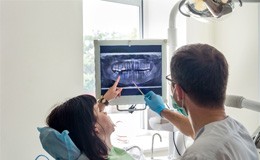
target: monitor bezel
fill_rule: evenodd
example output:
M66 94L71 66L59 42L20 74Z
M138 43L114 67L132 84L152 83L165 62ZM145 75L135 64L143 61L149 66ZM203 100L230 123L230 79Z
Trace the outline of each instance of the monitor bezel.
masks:
M166 77L167 73L168 58L167 57L167 40L163 39L151 39L147 40L145 39L143 40L94 40L95 58L95 65L96 91L96 97L98 98L102 96L101 93L101 81L100 64L100 60L101 56L100 51L100 46L106 46L127 45L161 45L162 53L162 78L161 76L162 84L162 97L164 102L167 103L167 89L165 77ZM117 98L111 101L110 100L110 105L119 105L140 104L145 104L144 97L143 95L133 95L129 96L120 96L120 98Z

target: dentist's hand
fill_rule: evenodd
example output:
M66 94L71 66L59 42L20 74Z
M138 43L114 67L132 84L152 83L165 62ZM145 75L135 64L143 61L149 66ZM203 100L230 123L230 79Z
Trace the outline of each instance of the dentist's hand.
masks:
M160 115L163 109L164 110L166 108L163 101L162 97L156 94L152 91L150 91L146 94L145 95L144 99L146 103L150 108L151 109L155 112Z

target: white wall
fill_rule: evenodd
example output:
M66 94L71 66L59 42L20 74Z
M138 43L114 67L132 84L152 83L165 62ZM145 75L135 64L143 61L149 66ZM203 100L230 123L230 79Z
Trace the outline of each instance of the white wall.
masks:
M171 11L173 7L178 1L179 0L165 0L161 1L155 0L144 0L144 38L147 39L166 39L168 38L169 18ZM177 37L178 39L177 46L185 45L186 41L186 19L182 15L178 14L175 21L176 21L176 28L178 33Z
M260 3L243 3L243 7L236 7L234 12L219 22L215 22L214 29L214 39L215 45L218 49L224 53L226 57L229 64L229 73L230 71L227 94L241 95L248 99L260 101L259 87L259 65L260 61L259 54L259 39L260 35L259 30L259 7ZM235 109L227 108L227 113L233 117L237 119L246 126L250 133L253 133L259 124L259 113L255 112L245 109Z
M212 22L210 21L206 23L193 18L187 18L187 44L198 43L206 43L212 45L214 44L214 33L213 28L214 26Z
M1 16L2 18L1 14L2 15L1 9L2 11L2 3L0 0L0 158L1 160L2 150L1 148L2 144L1 146L2 142L2 126L1 128L2 124L2 113L1 115L2 111L2 42L1 44L2 40L2 23Z
M144 0L144 38L147 39L167 39L167 32L169 19L169 15L171 10L173 6L176 2L176 0L166 0L162 1L154 0ZM163 10L159 10L162 8L163 8Z
M45 153L40 144L36 127L44 125L45 119L51 108L55 103L63 101L68 98L75 96L83 92L83 64L82 37L83 33L82 28L82 4L81 0L54 0L50 1L26 0L5 0L1 2L1 7L0 11L1 15L1 86L1 101L0 114L1 130L0 134L1 138L0 155L0 160L13 160L17 159L26 160L32 160L39 154Z

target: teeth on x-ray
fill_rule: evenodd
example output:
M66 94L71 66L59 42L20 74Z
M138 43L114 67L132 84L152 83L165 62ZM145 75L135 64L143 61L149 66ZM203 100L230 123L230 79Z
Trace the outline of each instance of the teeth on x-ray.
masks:
M144 52L146 53L128 54L104 54L101 59L101 62L104 67L102 67L102 76L107 79L116 80L119 75L120 77L120 84L127 85L133 85L131 81L135 81L138 84L143 84L151 80L161 76L161 57L160 52L156 52L148 53Z
M152 68L151 64L149 63L151 62L141 62L137 60L132 60L134 61L126 61L118 62L112 65L112 71L115 72L119 72L120 74L124 72L133 71L148 71L146 70L150 71Z
M111 65L111 69L114 74L112 74L116 76L116 78L119 74L121 76L121 80L120 82L124 84L129 84L133 80L140 82L144 82L150 80L152 76L151 76L153 72L152 71L154 68L155 67L152 62L141 59L133 59L131 60L124 60L118 61Z

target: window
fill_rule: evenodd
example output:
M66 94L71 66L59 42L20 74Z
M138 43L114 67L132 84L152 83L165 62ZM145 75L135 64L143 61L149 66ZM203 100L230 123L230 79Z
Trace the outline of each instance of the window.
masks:
M94 49L93 40L96 39L100 40L113 39L138 39L142 38L142 0L112 0L116 2L100 0L84 0L83 3L83 24L84 29L83 33L84 39L84 88L87 93L95 94L94 57Z
M95 95L95 80L94 47L93 40L104 40L111 39L109 40L117 39L115 40L126 39L142 39L142 0L83 0L83 23L84 32L83 30L84 44L84 88L85 92L90 94ZM117 123L118 127L116 135L121 134L121 128L128 124L129 133L130 133L138 128L139 129L144 125L139 122L143 122L144 112L134 112L131 114L127 112L119 112L114 108L109 108L108 114L109 112L118 112L115 114L109 114L112 120ZM124 138L128 137L123 137L118 141L126 142Z
M114 39L118 40L122 39L126 40L131 39L143 39L143 0L83 0L83 24L84 32L83 30L84 44L84 53L83 57L84 63L84 89L86 93L95 95L95 75L94 52L94 47L93 40L101 40ZM124 112L118 112L115 106L113 107L108 107L108 113L114 113L109 115L114 123L115 122L117 126L116 130L112 136L112 143L116 146L121 147L128 146L127 142L131 140L132 144L140 146L145 151L150 151L151 145L151 136L155 131L148 132L140 129L147 127L147 122L143 120L147 118L147 110L143 111L137 111L132 113ZM168 133L164 131L159 133L163 136L163 143L162 143L154 148L167 148L168 144ZM147 146L141 146L145 144Z

